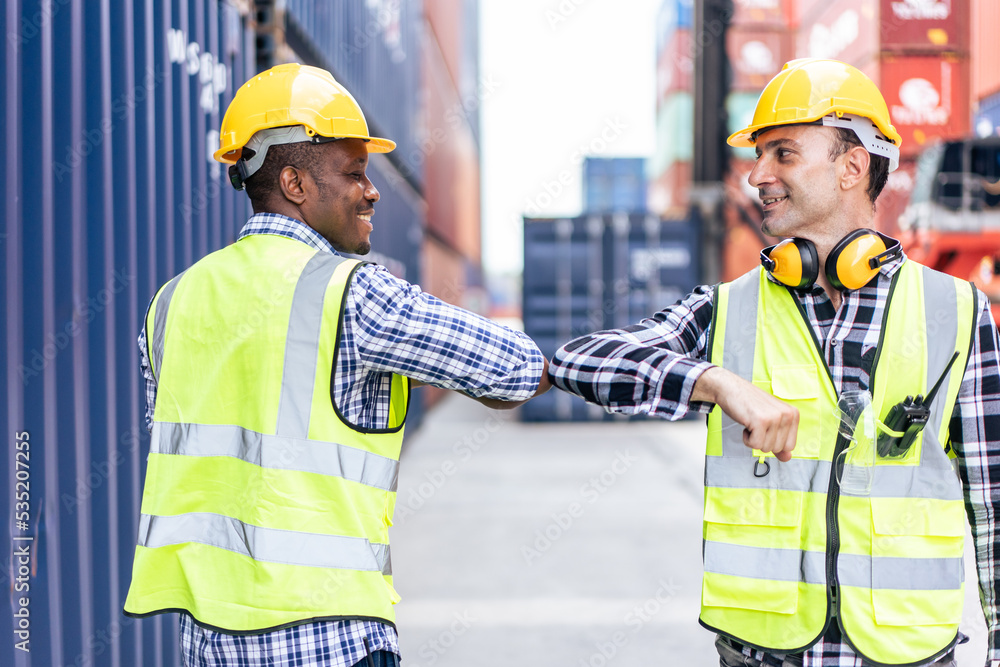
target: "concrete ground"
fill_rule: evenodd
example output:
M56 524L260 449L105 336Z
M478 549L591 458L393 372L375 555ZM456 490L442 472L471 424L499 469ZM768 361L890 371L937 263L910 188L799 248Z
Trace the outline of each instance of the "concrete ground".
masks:
M395 582L403 601L396 608L404 666L411 667L542 665L597 667L620 665L676 665L713 667L718 664L711 633L699 626L704 421L558 424L522 424L513 412L492 411L454 394L433 411L404 447L392 539ZM986 633L969 561L965 632L974 638L959 651L959 665L983 665Z

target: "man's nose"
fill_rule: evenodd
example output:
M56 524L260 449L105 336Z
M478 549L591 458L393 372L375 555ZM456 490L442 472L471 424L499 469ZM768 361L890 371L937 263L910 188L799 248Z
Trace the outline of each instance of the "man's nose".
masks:
M365 192L365 199L373 203L379 202L380 197L380 193L374 185L369 179L367 185Z
M756 161L753 168L748 176L748 183L753 187L758 189L762 186L773 181L773 175L771 171L769 161L765 156L761 156Z

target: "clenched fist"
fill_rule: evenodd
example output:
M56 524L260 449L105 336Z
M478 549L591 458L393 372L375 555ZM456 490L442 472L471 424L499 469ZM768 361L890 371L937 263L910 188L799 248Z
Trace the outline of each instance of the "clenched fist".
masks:
M780 461L787 462L791 457L791 453L794 448L799 419L799 411L736 375L720 367L714 367L704 372L697 381L692 392L692 400L715 403L733 420L744 427L743 440L748 447L764 452L772 452Z

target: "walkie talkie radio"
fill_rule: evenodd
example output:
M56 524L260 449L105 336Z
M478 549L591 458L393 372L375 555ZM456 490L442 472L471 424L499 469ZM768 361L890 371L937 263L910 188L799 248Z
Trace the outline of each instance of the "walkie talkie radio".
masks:
M906 454L918 434L922 431L930 416L930 406L951 367L959 356L957 351L947 365L942 374L926 396L908 396L901 402L893 406L883 423L886 428L899 434L895 435L883 431L879 433L877 443L879 457L887 458L900 458Z

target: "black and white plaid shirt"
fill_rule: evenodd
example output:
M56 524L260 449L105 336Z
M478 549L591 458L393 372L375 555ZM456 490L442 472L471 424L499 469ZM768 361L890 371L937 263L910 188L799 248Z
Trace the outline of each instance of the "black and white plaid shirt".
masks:
M707 355L713 312L713 286L700 286L681 301L626 329L598 332L575 339L556 351L549 370L554 385L613 411L630 414L645 413L673 420L695 411L707 414L713 405L690 401L695 381L708 368ZM955 449L976 550L981 595L989 636L989 659L1000 659L1000 638L997 623L997 564L1000 547L994 517L1000 514L1000 343L986 296L978 292L979 324L950 427L951 442ZM854 389L868 389L872 364L880 333L891 278L905 257L883 266L876 282L846 294L837 312L821 287L793 291L806 312L819 341L839 393ZM862 662L834 629L804 654L804 667L861 667Z

